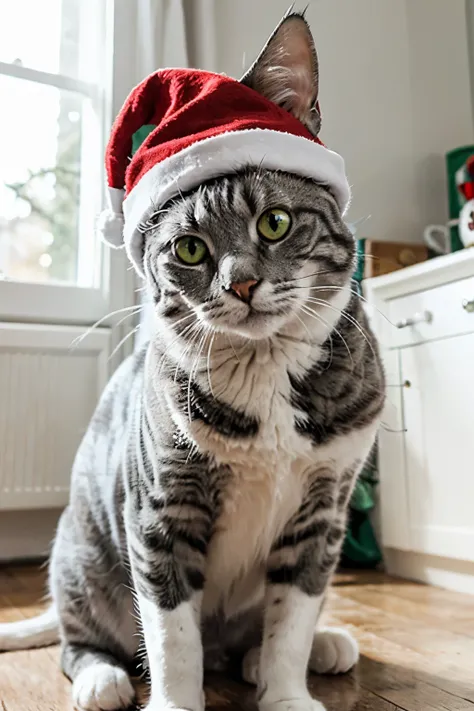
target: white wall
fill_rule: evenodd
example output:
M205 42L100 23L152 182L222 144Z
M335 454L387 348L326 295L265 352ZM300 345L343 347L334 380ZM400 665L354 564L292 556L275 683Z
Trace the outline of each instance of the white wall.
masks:
M372 218L359 229L361 235L384 239L421 241L423 228L427 223L447 221L447 205L444 155L447 150L474 141L465 11L465 0L313 0L306 14L315 35L320 61L323 122L322 139L345 157L349 177L353 187L353 201L349 217L354 220L371 214ZM238 77L253 59L289 4L289 0L214 0L216 29L215 66L207 66L205 56L199 65Z

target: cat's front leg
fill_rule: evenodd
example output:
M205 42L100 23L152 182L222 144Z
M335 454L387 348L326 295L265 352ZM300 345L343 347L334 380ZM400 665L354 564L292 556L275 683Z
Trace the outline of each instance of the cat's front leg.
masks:
M260 666L258 680L258 698L260 711L324 711L324 707L316 701L312 699L307 689L306 678L309 658L312 646L316 624L320 612L323 595L309 595L297 586L284 583L280 585L269 585L265 601L264 634L260 657Z
M323 711L324 707L311 697L307 689L306 677L317 624L330 578L336 566L345 530L347 503L355 471L350 471L341 476L326 470L316 476L300 509L287 525L272 550L268 565L264 620L264 630L257 681L260 711Z
M168 709L184 709L188 711L204 711L203 676L203 653L201 637L201 605L209 524L206 508L181 492L182 499L157 510L156 503L151 513L146 511L149 502L142 497L140 510L129 503L126 518L129 556L146 649L151 680L151 692L146 711L164 711Z
M164 711L169 710L204 711L203 672L203 655L200 630L200 608L202 592L194 592L190 599L182 602L172 610L161 605L151 596L138 591L137 596L148 658L151 681L151 696L145 711Z

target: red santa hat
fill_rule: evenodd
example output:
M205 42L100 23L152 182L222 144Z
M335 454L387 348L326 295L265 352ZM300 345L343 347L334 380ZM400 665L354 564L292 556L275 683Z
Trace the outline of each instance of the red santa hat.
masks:
M116 248L125 245L129 257L139 273L143 273L143 233L139 227L171 198L195 188L209 180L248 166L262 166L268 169L290 172L329 185L343 213L348 206L350 192L342 157L328 149L296 118L252 89L227 76L197 70L167 69L153 74L132 90L114 124L106 152L109 207L99 218L98 229L105 241Z

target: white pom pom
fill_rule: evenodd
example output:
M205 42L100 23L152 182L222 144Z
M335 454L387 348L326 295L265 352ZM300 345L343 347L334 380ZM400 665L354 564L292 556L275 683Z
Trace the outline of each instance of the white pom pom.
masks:
M97 221L96 229L102 240L112 247L117 249L124 246L123 237L124 221L123 214L116 213L109 209L107 209L100 214Z

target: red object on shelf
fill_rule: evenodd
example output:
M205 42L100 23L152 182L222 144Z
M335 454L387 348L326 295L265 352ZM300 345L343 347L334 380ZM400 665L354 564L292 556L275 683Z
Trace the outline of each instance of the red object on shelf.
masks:
M474 199L474 181L472 182L468 182L464 183L459 186L459 189L462 193L467 201Z

